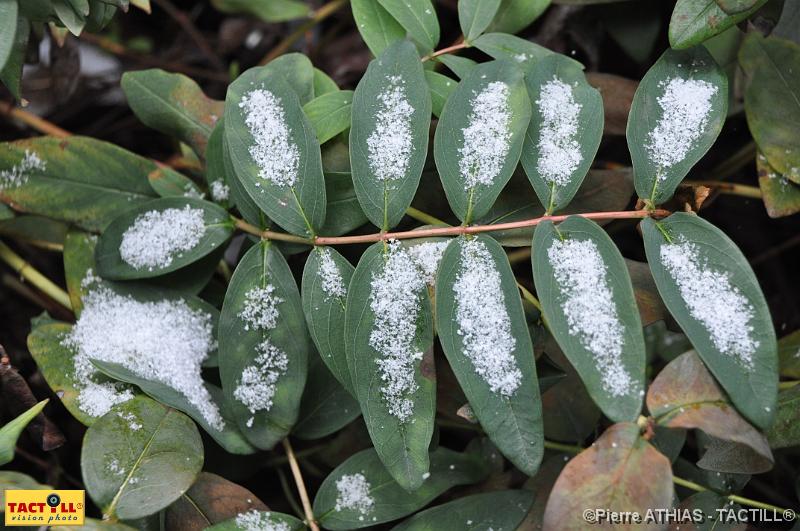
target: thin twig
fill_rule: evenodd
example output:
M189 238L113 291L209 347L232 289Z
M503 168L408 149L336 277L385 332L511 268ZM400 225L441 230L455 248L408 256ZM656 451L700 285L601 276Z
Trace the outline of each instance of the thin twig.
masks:
M462 42L443 48L423 57L420 61L425 62L441 55L447 54L455 51L470 47L470 46L467 42Z
M306 522L312 531L320 531L314 517L312 508L299 465L289 439L285 437L283 444L295 482L301 501L305 515Z
M174 20L179 24L184 31L195 43L200 50L214 66L217 70L225 71L226 67L218 55L213 50L204 37L194 24L184 12L177 8L168 0L152 0L158 5Z
M4 101L0 101L0 114L20 121L34 129L42 133L61 138L65 138L71 135L69 132L46 120L38 116L23 109L16 107L10 103Z
M60 304L71 311L72 308L69 296L65 291L42 274L11 249L4 242L0 241L0 260L6 263L16 272L41 291Z
M306 32L333 14L349 2L349 0L334 0L317 9L310 18L299 26L293 32L280 42L267 54L260 60L259 65L262 66L279 56L287 52L295 42L301 38Z
M449 224L438 218L432 215L422 211L413 207L408 207L406 211L406 215L418 221L431 225L438 225L449 226Z

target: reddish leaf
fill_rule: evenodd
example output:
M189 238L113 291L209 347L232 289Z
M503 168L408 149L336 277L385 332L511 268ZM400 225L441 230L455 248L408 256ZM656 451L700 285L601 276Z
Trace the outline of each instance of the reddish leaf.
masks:
M545 512L543 528L563 531L587 529L592 522L587 517L586 509L596 508L610 511L646 513L648 509L664 509L672 506L673 491L671 466L670 461L640 436L638 426L633 423L619 423L612 426L589 448L585 450L567 464L553 487ZM632 525L614 524L603 520L603 529L630 529ZM659 529L658 524L635 525L635 529Z

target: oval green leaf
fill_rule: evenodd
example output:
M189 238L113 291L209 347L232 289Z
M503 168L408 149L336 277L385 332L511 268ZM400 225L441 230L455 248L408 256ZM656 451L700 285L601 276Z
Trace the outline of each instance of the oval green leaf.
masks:
M348 291L355 268L332 247L315 247L307 258L301 285L303 310L311 337L323 361L330 371L347 391L355 395L348 367L345 343L345 313Z
M356 88L353 100L353 118L350 136L350 153L352 176L357 196L363 210L372 223L383 230L390 230L402 219L416 192L427 155L431 110L431 99L421 63L414 47L409 41L404 40L392 44L370 63L366 73Z
M541 59L525 78L532 105L531 121L527 131L521 157L523 167L537 195L549 214L566 206L574 197L590 168L602 138L604 119L602 98L598 90L589 85L581 68L572 60L557 53Z
M458 218L468 224L487 213L516 168L530 117L530 103L523 79L523 73L510 62L494 61L476 66L460 83L446 103L435 134L434 151L436 164L449 204Z
M549 49L527 40L505 33L487 33L474 40L473 46L497 60L505 60L515 63L524 71L528 71L541 59L554 53Z
M234 454L251 454L256 451L245 439L238 429L235 421L226 409L223 399L223 393L219 387L209 383L204 383L206 390L210 396L213 403L217 405L223 422L221 426L212 425L206 418L201 410L196 406L181 392L161 382L143 378L134 371L120 364L92 360L95 366L105 375L117 380L137 386L143 392L163 404L176 409L188 415L196 422L222 447L228 452Z
M745 107L749 129L759 147L771 166L786 178L800 184L800 141L797 134L797 125L800 121L800 45L792 41L774 37L764 38L757 32L749 32L739 53L739 61L749 80L745 95Z
M385 48L395 41L402 40L406 35L406 31L392 15L375 0L351 0L352 14L362 38L374 56L379 56Z
M440 30L434 6L430 0L376 0L380 5L403 27L411 38L417 43L423 53L429 53L434 50L440 39Z
M441 261L436 282L436 323L441 345L474 413L487 435L503 454L527 475L535 475L541 461L544 448L541 405L533 349L521 301L511 267L501 246L489 236L454 239L448 246Z
M56 219L67 221L87 230L102 230L122 211L157 197L146 177L157 168L155 163L108 143L84 137L73 137L66 139L51 137L41 137L3 144L0 150L0 200L11 205L15 210L43 215Z
M612 421L635 421L639 415L643 398L646 355L642 327L631 282L625 262L611 238L596 223L581 217L574 216L557 226L548 221L537 226L532 243L532 262L535 285L545 318L555 339L581 378L594 401Z
M483 463L473 455L460 453L441 447L431 452L430 474L418 489L411 491L404 490L392 477L382 463L374 449L365 450L352 456L332 471L319 488L313 506L313 511L324 528L334 530L355 529L369 527L401 518L421 508L453 486L479 482L487 473Z
M723 232L698 216L685 213L676 213L661 221L645 219L642 224L646 253L655 282L665 304L712 373L726 391L737 409L759 428L766 429L772 421L776 405L778 375L777 343L770 313L756 277L742 252Z
M249 69L229 86L226 101L226 116L225 135L233 170L246 192L269 217L288 232L305 236L311 236L325 221L326 199L319 144L312 126L303 113L297 95L281 74L267 66ZM313 89L313 70L310 81Z
M540 16L550 4L552 0L502 0L501 4L493 21L489 28L490 31L501 32L512 34L516 33L528 26Z
M752 9L732 15L727 14L719 5L716 0L678 0L672 13L670 21L668 34L671 47L675 49L685 49L699 44L714 36L719 34L750 16L764 4L767 0L760 0Z
M457 5L460 26L466 42L470 42L481 35L491 23L495 16L501 3L501 0L460 0Z
M728 98L728 83L726 74L704 47L700 46L687 50L667 50L643 78L634 96L628 120L626 136L633 163L635 188L639 196L656 206L670 199L679 184L692 168L710 148L720 133L727 114Z
M221 135L222 139L222 162L227 183L230 188L230 200L234 204L245 221L259 228L264 229L269 228L272 222L248 194L235 171L231 157L227 139L224 130L224 123L221 119L211 136L209 142L210 146L209 151L209 156L213 156L213 152L216 135ZM211 164L210 159L208 164Z
M185 415L145 397L139 397L117 406L101 418L85 433L81 454L81 469L86 491L106 516L127 520L145 517L161 510L180 497L194 482L203 465L203 444L195 424Z
M149 278L174 271L198 261L221 247L233 233L233 223L225 210L217 205L203 200L186 198L162 198L127 210L116 218L101 235L95 251L97 273L105 278L115 280Z
M447 529L456 529L474 531L489 529L502 530L516 530L532 506L534 496L532 492L521 490L505 490L507 491L489 492L469 496L422 511L406 521L394 527L391 531L435 531Z
M433 71L425 70L424 75L429 88L432 107L432 112L436 117L440 117L445 104L451 94L457 86L457 82L446 76Z
M305 105L314 99L314 68L310 60L306 55L299 53L287 53L272 60L263 67L263 74L276 74L285 80L298 96L301 105Z
M190 145L200 157L204 157L209 135L224 111L224 103L207 97L195 82L182 74L171 73L158 69L151 69L132 72L126 72L121 78L121 86L134 113L144 124Z
M375 243L364 253L353 275L347 299L346 320L347 359L354 390L371 438L380 458L393 478L405 489L414 490L422 486L429 469L428 449L433 434L435 410L435 368L433 360L433 328L431 306L424 278L408 252L396 241Z
M307 375L309 344L300 298L294 278L285 259L271 242L263 241L253 246L243 257L232 276L222 309L219 329L220 375L227 405L242 432L253 445L262 449L270 449L288 434L298 417L300 401Z
M352 104L353 92L348 90L337 90L317 97L303 106L303 110L315 131L319 143L323 144L342 132L347 130L351 125Z

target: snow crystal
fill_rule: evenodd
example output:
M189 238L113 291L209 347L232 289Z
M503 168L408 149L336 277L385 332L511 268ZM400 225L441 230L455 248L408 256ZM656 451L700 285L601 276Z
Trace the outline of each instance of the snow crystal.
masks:
M684 79L675 77L661 83L664 88L664 93L658 99L662 114L655 127L649 134L646 147L653 162L662 168L668 168L682 161L703 133L707 124L712 105L712 98L719 89L707 81L692 79ZM663 173L659 173L659 179L663 180L667 176Z
M296 144L292 142L283 107L279 98L266 89L255 89L246 94L238 105L246 112L245 122L254 140L254 144L250 147L249 152L259 169L259 177L279 186L295 186L298 177L300 153Z
M238 315L245 323L244 330L266 330L275 328L279 314L277 307L284 300L275 294L276 288L269 284L263 287L252 287L245 295L245 300L242 308Z
M443 254L449 242L447 241L439 242L427 242L415 245L409 248L408 252L413 260L421 271L424 281L429 285L434 285L436 273Z
M204 311L191 309L183 299L140 302L128 296L118 294L101 286L84 297L84 308L75 326L63 339L62 344L74 350L74 376L80 391L78 401L81 409L93 416L104 414L112 404L133 398L131 392L111 394L107 391L119 391L115 384L96 383L99 374L91 363L91 359L120 364L141 378L162 383L182 394L199 412L212 428L223 429L224 422L201 377L201 365L216 346L212 333L212 316Z
M371 512L374 506L375 500L370 494L371 486L364 475L360 473L349 475L344 475L336 481L337 495L335 509L337 512L345 509L358 511L362 515L366 515Z
M345 285L339 269L335 262L329 249L320 249L320 260L319 273L321 281L321 289L329 296L341 298L346 297L347 289Z
M687 306L692 317L703 324L716 348L722 353L733 356L745 367L749 369L753 366L753 356L760 343L751 336L755 328L750 324L754 316L754 308L738 288L732 285L729 273L710 268L700 256L696 245L688 241L661 245L660 258L666 269L677 285L681 296Z
M291 526L285 522L276 522L272 521L269 512L262 512L254 509L245 513L241 513L236 516L235 521L237 527L246 531L291 531Z
M233 393L235 398L247 407L252 414L261 411L269 411L272 406L278 380L285 374L288 367L288 358L285 352L271 343L269 339L264 339L256 348L258 355L254 360L253 364L249 365L243 370L241 378ZM248 426L252 425L251 421Z
M7 170L0 171L0 191L16 187L26 183L29 177L28 172L34 170L44 172L46 168L46 162L41 159L36 153L26 149L25 154L21 161Z
M371 284L370 307L375 316L374 329L371 331L369 345L382 355L376 360L384 383L381 389L382 394L387 403L389 413L404 422L411 418L413 411L413 402L410 396L419 388L415 380L415 363L423 358L423 353L417 349L414 343L417 327L416 323L420 305L419 298L420 294L425 288L425 281L407 251L403 249L398 241L389 241L383 270L372 278Z
M548 249L548 259L553 269L555 279L558 283L564 296L562 308L567 320L570 335L577 337L581 345L591 352L602 379L603 389L612 396L622 396L633 392L634 383L622 360L624 341L624 331L607 277L607 267L594 242L590 240L555 240Z
M475 96L471 103L472 110L469 117L469 126L463 129L464 144L459 150L459 167L460 173L465 182L465 189L468 190L478 185L491 185L502 169L504 160L510 148L511 135L509 129L511 117L508 103L509 87L504 82L496 81L488 84L486 88Z
M414 112L414 108L406 98L405 84L400 76L392 76L388 78L389 86L380 93L378 97L380 108L375 116L376 123L374 131L370 134L367 140L370 167L379 181L396 180L403 178L406 173L414 147L413 146L410 119Z
M190 250L198 244L205 232L205 223L202 209L191 208L188 204L184 209L169 208L162 211L152 210L137 216L134 222L123 234L119 250L121 259L136 269L147 267L150 271L155 269L168 267L176 255L180 257L182 252Z
M185 197L197 199L204 199L205 195L201 191L196 188L193 183L187 183L184 187L184 192L181 196Z
M119 463L118 459L114 458L108 463L107 467L108 471L116 475L125 475L126 469Z
M537 165L537 170L545 182L565 186L582 161L580 146L576 138L579 125L579 117L582 106L575 101L571 86L555 77L542 86L540 97L536 102L543 119L540 131L538 145L540 156Z
M128 422L129 428L133 431L137 431L141 429L142 425L139 420L134 413L130 412L117 412L117 416L122 419Z
M456 318L458 327L457 332L464 344L464 354L469 358L477 373L489 386L492 392L508 397L513 395L521 384L522 374L517 365L514 355L516 341L511 332L511 322L506 306L499 273L492 257L485 244L477 239L463 241L461 249L461 267L453 288L456 295Z
M210 190L211 198L215 201L219 202L228 200L230 192L229 186L220 180L215 180L210 185Z

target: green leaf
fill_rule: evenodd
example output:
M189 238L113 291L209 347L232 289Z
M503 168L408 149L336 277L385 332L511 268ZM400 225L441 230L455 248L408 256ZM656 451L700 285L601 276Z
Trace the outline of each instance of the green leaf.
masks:
M19 24L18 13L19 10L17 0L0 0L0 71L3 70L12 52L15 45L17 30Z
M797 137L797 125L800 121L800 45L791 41L773 37L764 38L757 32L749 32L739 53L739 61L749 80L745 95L745 108L749 128L760 150L767 158L771 166L786 178L800 185L800 141Z
M65 280L71 303L72 310L76 317L80 317L83 305L82 300L89 290L89 284L84 282L87 277L87 273L95 268L94 254L97 236L73 229L67 233L64 243L63 255Z
M212 0L212 5L218 10L227 13L247 13L255 16L267 22L282 22L307 17L311 15L311 10L309 6L306 2L299 0Z
M304 105L303 110L314 128L319 143L323 144L340 133L350 128L351 120L353 91L343 90L342 91L330 92L316 98Z
M68 0L51 0L53 9L59 21L75 36L80 36L86 23L85 15L76 11L75 10Z
M640 436L638 426L634 423L613 424L587 449L571 460L562 471L551 491L544 514L543 529L584 530L587 526L586 511L596 508L617 512L634 512L644 515L650 509L663 509L672 507L673 494L671 462Z
M800 184L795 183L781 175L772 168L764 156L759 153L757 157L756 164L759 177L759 186L761 190L765 207L769 216L773 218L785 217L800 212Z
M325 171L326 196L328 200L326 222L320 230L322 234L335 236L346 234L363 225L368 221L358 201L349 169L345 172L331 171ZM347 159L347 145L335 143L336 149L342 148L344 155Z
M777 344L769 310L756 278L744 255L725 234L708 222L692 214L676 213L661 221L645 219L642 224L646 253L656 284L664 302L703 360L728 394L739 411L759 428L765 429L770 425L775 409L777 390Z
M434 531L446 529L479 530L491 529L504 530L517 529L520 523L525 517L534 499L534 495L530 491L520 490L506 490L495 492L487 492L464 497L420 512L404 522L394 527L391 531Z
M289 85L294 90L298 97L302 106L314 99L314 68L309 58L303 54L299 53L289 53L280 56L267 63L262 69L264 74L276 74L282 76Z
M299 417L292 432L295 437L302 439L319 439L336 432L360 416L360 410L358 402L348 391L344 389L325 364L317 353L310 355L308 380L301 400Z
M157 193L159 197L187 197L201 199L203 195L199 188L191 179L167 166L160 166L148 175L148 180L153 190Z
M4 221L0 221L0 235L24 241L40 247L57 250L64 242L68 227L65 223L45 217L34 215L20 215Z
M669 25L669 37L670 45L675 49L685 49L696 45L720 33L746 19L766 3L766 0L759 0L750 10L733 15L726 14L715 0L678 0L672 13Z
M576 194L592 164L603 134L603 102L599 91L589 85L581 68L572 60L562 55L554 54L540 60L526 78L526 83L531 100L532 114L521 156L522 165L539 199L549 214L565 207Z
M48 403L49 398L40 402L15 418L0 428L0 466L4 465L10 462L14 459L15 448L18 439L27 425L43 410L44 406Z
M402 219L416 192L427 155L431 108L431 97L424 77L422 65L412 44L404 40L388 46L380 56L372 61L356 89L353 101L353 120L350 136L350 157L355 190L363 211L375 226L388 231Z
M73 137L66 139L51 137L39 137L5 144L0 148L0 200L12 205L18 211L33 213L69 222L88 230L101 230L123 210L145 203L156 196L146 177L157 168L155 163L108 143L85 137Z
M670 199L680 182L711 147L721 130L727 114L728 90L727 76L703 46L682 51L667 50L647 73L636 90L629 115L626 136L633 163L635 187L639 197L658 205Z
M674 359L661 371L648 389L647 400L648 409L659 425L671 428L690 429L699 429L711 436L734 444L743 450L741 456L753 464L757 464L757 473L768 471L772 466L774 461L766 438L742 418L731 406L730 402L694 351L689 351ZM742 469L735 465L730 469L712 468L722 472L736 472Z
M447 490L457 485L471 484L481 480L488 473L483 464L475 455L462 454L441 447L431 452L431 466L430 475L418 489L411 491L404 490L392 477L381 462L374 449L365 450L353 455L331 472L319 488L313 506L313 511L324 528L334 530L356 529L373 526L401 518L418 510ZM348 499L341 498L336 484L341 482L346 486L357 487L356 493L364 493L361 504L353 503Z
M315 96L318 97L329 93L338 91L339 88L335 81L323 71L315 67L313 74L313 83Z
M196 422L221 446L228 452L234 454L251 454L256 451L245 439L236 427L236 422L224 407L222 390L218 387L205 382L205 387L211 397L214 404L218 405L225 425L220 429L210 424L200 409L191 403L183 393L161 382L146 379L120 364L92 360L93 364L104 374L114 379L137 386L146 394L163 404L176 409L188 415Z
M51 322L33 328L27 339L28 348L32 356L49 387L60 396L61 402L72 415L81 423L88 426L94 424L97 418L84 411L80 406L79 395L86 383L76 380L74 368L74 351L61 343L73 327L65 323ZM108 378L101 374L96 378L96 382L110 382Z
M800 356L796 356L800 349L800 329L795 331L781 338L778 342L779 363L780 369L780 375L786 377L793 379L800 379Z
M455 74L459 79L463 79L476 64L477 66L477 62L471 59L451 54L445 54L436 57L435 60L443 64Z
M210 525L220 523L243 513L266 510L267 506L249 490L218 475L206 472L201 472L190 489L166 509L164 516L164 529L193 530L205 529Z
M457 82L446 76L433 71L425 70L424 75L429 88L432 105L432 111L435 116L440 117L445 104L447 100L457 86Z
M95 254L98 275L111 280L147 278L171 272L198 261L222 246L232 234L234 227L227 212L217 205L199 199L181 198L162 198L125 211L108 226L98 241ZM164 240L166 236L158 231L158 224L162 225L179 212L189 212L193 214L202 213L202 226L195 229L202 232L192 246L192 240L183 243L189 248L174 249L175 244ZM169 223L185 223L189 227L178 228L179 232L195 230L193 221L173 221ZM154 252L152 248L160 245L161 252ZM161 215L165 216L164 221L158 221Z
M220 119L210 135L206 149L206 158L205 179L208 186L210 199L224 207L233 206L230 180L234 180L236 176L230 175L226 172L225 155L224 132L224 122ZM256 212L260 212L255 206Z
M590 170L574 198L562 213L569 214L604 211L615 211L624 210L628 205L634 190L630 168L622 168L611 170ZM494 224L524 220L544 216L545 210L539 203L528 181L520 170L513 175L511 180L487 214L478 220L477 224ZM534 232L534 227L488 233L505 246L529 246Z
M406 32L397 20L375 0L351 0L352 13L360 34L374 56L378 56L392 43L405 38Z
M493 21L489 28L490 31L511 34L516 33L528 26L538 18L546 9L551 4L550 0L502 0L501 4Z
M556 227L549 220L537 226L532 243L532 264L537 293L549 328L562 350L579 374L593 400L613 422L634 421L639 417L644 389L645 363L645 344L632 286L624 260L610 237L595 222L574 215Z
M441 345L474 413L487 435L505 456L527 475L535 475L543 455L543 434L540 397L532 346L522 305L512 270L502 247L489 236L477 236L467 239L463 237L455 239L449 244L440 263L436 283L436 323Z
M273 529L283 531L302 531L308 529L302 521L293 516L273 511L251 511L244 514L209 527L205 527L206 531L249 531L253 529Z
M266 67L251 68L229 86L226 102L227 111L225 134L233 170L246 192L269 217L284 229L294 234L311 235L324 223L326 202L319 144L312 126L303 113L295 93L282 77ZM273 116L284 117L280 121L286 127L276 127L257 135L259 128L264 126L266 117ZM265 107L258 103L260 96L271 104ZM246 122L248 115L252 117L255 127L251 128ZM260 164L251 152L261 156Z
M269 449L288 434L297 419L301 396L307 375L309 345L299 293L290 269L280 252L269 241L262 241L253 246L240 261L230 281L221 313L219 331L220 375L228 406L240 429L253 445L262 449Z
M775 422L768 432L767 435L771 447L776 449L796 446L800 446L800 387L796 386L781 391L778 396L777 403L777 410Z
M541 59L553 53L551 50L527 40L505 33L486 33L473 41L472 45L497 60L504 60L515 63L523 70L528 71Z
M461 82L447 101L435 133L434 150L436 165L450 206L458 218L468 224L487 213L510 178L519 160L525 133L530 119L530 103L521 71L512 64L504 61L495 61L476 66Z
M430 0L377 0L380 5L403 27L411 38L421 46L421 50L426 53L433 51L439 42L440 30L434 6Z
M159 69L126 72L122 77L121 86L135 115L146 125L190 145L200 157L204 156L209 136L223 112L224 103L208 98L194 81L184 75L166 72Z
M347 300L345 332L348 364L354 389L371 438L380 458L393 478L405 489L414 490L421 486L429 469L428 447L433 433L435 410L435 368L433 360L433 326L430 302L424 280L409 254L398 243L376 242L363 254L351 280Z
M492 22L501 4L501 0L460 0L457 5L460 26L466 42L469 43L482 34Z
M271 226L271 221L247 193L235 172L231 158L226 136L224 130L224 123L222 119L216 127L209 140L209 155L208 168L212 167L211 157L215 156L214 146L218 135L222 140L221 155L226 181L229 187L230 199L239 211L245 221L261 229L265 229Z
M348 291L355 268L332 247L315 247L307 258L301 284L303 310L310 334L322 360L334 376L349 393L355 394L348 367L345 340L345 313Z
M147 397L138 397L114 408L86 431L81 452L81 467L84 484L89 495L107 517L116 517L123 520L140 518L153 514L166 507L188 490L203 466L203 444L197 429L189 418L175 410L161 405ZM135 418L137 429L131 428L129 418Z
M31 25L27 18L19 16L17 20L13 46L7 58L0 68L0 80L9 90L15 99L21 99L21 89L20 85Z

